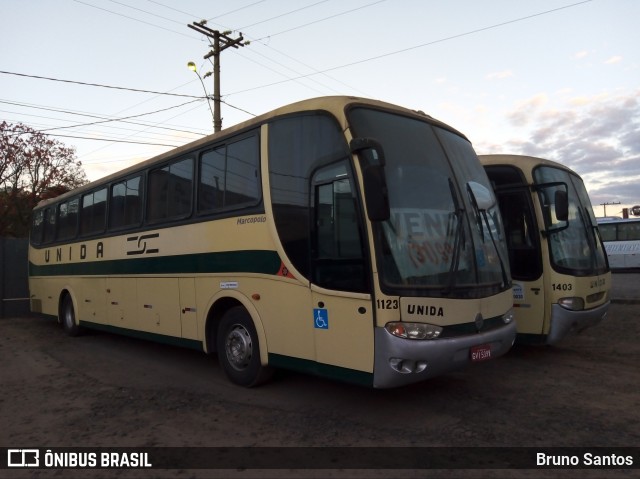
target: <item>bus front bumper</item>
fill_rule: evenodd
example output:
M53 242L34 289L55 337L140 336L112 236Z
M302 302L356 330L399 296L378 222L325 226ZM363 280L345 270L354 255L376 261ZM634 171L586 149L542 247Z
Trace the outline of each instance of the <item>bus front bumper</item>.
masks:
M609 300L601 306L588 310L576 311L568 310L557 304L552 304L550 330L545 344L554 344L573 332L579 332L587 328L595 325L602 321L606 317L610 304Z
M374 388L388 388L401 386L425 380L463 367L471 363L471 349L475 346L490 346L490 360L506 353L513 345L516 335L516 321L490 331L469 335L431 340L418 340L404 339L394 336L382 327L375 327L375 345Z

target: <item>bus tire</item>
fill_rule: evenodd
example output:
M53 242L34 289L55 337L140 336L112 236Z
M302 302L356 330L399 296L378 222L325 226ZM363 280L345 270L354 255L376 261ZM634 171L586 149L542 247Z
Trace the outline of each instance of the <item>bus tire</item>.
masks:
M75 312L72 299L70 295L66 294L63 299L61 311L61 317L63 328L68 335L73 337L79 335L81 331L79 326L76 322Z
M217 340L217 349L219 361L226 375L231 382L246 387L253 387L268 381L272 374L272 369L261 364L259 342L255 327L249 314L242 306L230 308L223 316L218 329Z

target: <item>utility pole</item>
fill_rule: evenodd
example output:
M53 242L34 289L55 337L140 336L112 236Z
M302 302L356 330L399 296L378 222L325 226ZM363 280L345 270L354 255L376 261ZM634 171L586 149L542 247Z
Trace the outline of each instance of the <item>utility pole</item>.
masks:
M250 42L245 42L241 32L238 38L231 38L229 35L233 32L229 31L220 32L220 31L211 29L205 26L207 20L203 20L188 25L188 27L206 36L210 39L210 47L213 49L203 57L206 61L213 56L213 65L214 91L213 95L214 105L214 132L220 131L222 127L221 108L220 79L220 53L229 47L238 48L249 44Z
M620 204L619 200L618 202L609 202L601 203L600 205L604 207L604 215L606 218L606 206L611 205L618 205Z

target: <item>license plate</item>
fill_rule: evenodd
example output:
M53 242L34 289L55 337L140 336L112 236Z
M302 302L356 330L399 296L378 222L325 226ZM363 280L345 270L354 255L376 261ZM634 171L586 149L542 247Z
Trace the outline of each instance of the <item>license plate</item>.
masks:
M490 359L491 359L491 345L479 345L471 348L470 351L471 361L474 362L484 361Z

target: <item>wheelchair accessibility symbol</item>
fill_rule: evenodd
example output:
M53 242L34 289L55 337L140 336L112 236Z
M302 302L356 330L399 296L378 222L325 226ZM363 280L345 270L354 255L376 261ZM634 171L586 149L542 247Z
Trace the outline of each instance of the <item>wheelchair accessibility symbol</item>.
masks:
M317 329L329 329L328 320L328 312L326 309L322 309L314 308L314 327Z

